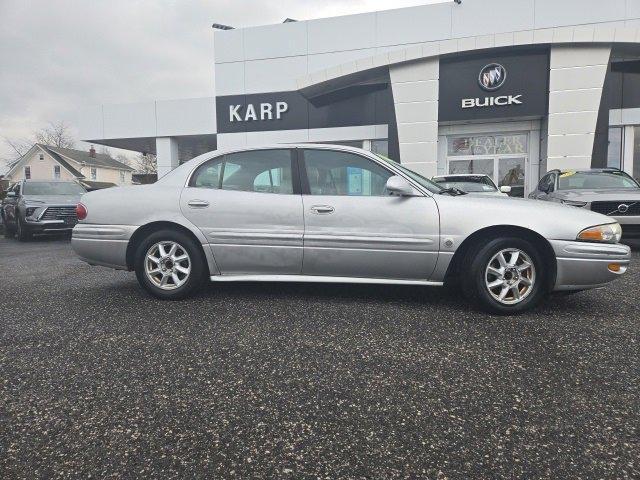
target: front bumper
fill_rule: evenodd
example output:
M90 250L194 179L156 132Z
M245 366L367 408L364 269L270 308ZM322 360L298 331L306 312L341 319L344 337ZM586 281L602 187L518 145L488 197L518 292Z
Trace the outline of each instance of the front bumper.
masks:
M139 227L135 226L117 225L118 226L109 225L100 225L79 223L74 227L71 242L71 246L78 256L84 261L92 265L99 265L119 269L128 269L126 259L126 255L128 243L133 233Z
M600 287L618 278L625 273L630 263L631 251L628 246L620 244L607 244L571 241L552 240L551 243L557 259L557 272L554 290L580 290ZM609 269L610 264L617 264L621 267L617 273Z
M40 220L34 221L27 217L24 222L23 225L25 229L32 233L49 233L65 231L71 231L76 224L76 222L70 223L63 220Z

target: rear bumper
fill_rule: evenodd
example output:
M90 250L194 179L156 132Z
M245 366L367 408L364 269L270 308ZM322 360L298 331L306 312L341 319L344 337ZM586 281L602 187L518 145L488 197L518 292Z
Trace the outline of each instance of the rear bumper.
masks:
M92 265L99 265L119 269L128 269L126 259L127 246L130 238L133 233L138 227L134 226L112 225L79 224L74 227L71 242L71 246L78 256L84 261Z
M554 290L579 290L600 287L618 278L625 273L630 262L631 252L629 246L618 244L605 244L569 241L551 240L551 244L555 252L557 261L557 272ZM610 264L617 264L621 267L617 273L609 269Z

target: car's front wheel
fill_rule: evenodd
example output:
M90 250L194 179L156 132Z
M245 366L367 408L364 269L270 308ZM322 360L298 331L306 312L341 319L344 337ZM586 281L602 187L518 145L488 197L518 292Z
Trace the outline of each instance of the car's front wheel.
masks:
M155 296L162 299L175 300L185 298L201 285L207 270L201 248L187 235L181 232L172 230L163 230L152 233L141 242L136 251L135 262L135 270L137 278L142 287Z
M521 238L499 238L480 245L470 251L467 257L468 270L462 274L462 285L467 297L476 302L484 309L492 313L503 314L511 314L523 312L536 306L541 300L545 293L545 271L543 258L537 247L530 242Z
M18 216L17 222L16 235L18 240L22 242L24 242L28 241L32 238L32 234L24 225L24 224L20 218Z

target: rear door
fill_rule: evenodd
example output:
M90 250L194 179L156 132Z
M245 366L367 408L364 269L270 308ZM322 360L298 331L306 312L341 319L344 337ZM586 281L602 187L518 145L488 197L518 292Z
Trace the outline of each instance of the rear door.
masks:
M300 274L302 266L303 216L298 174L293 159L294 151L290 149L264 149L227 154L204 163L195 171L181 196L181 209L184 215L202 231L211 245L215 260L222 274Z
M305 227L303 273L307 275L428 280L434 270L438 254L439 216L436 204L432 198L416 192L416 196L407 197L391 196L385 189L386 182L394 173L370 159L351 152L322 149L299 149L300 166L302 181Z

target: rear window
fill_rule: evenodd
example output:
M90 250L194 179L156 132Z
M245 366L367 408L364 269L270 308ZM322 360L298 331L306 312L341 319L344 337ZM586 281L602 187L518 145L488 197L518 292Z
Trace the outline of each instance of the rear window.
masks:
M586 189L634 189L640 187L633 179L623 172L576 172L571 171L561 173L559 177L559 190Z
M23 195L77 195L87 192L84 188L77 184L72 182L26 182L23 186Z

